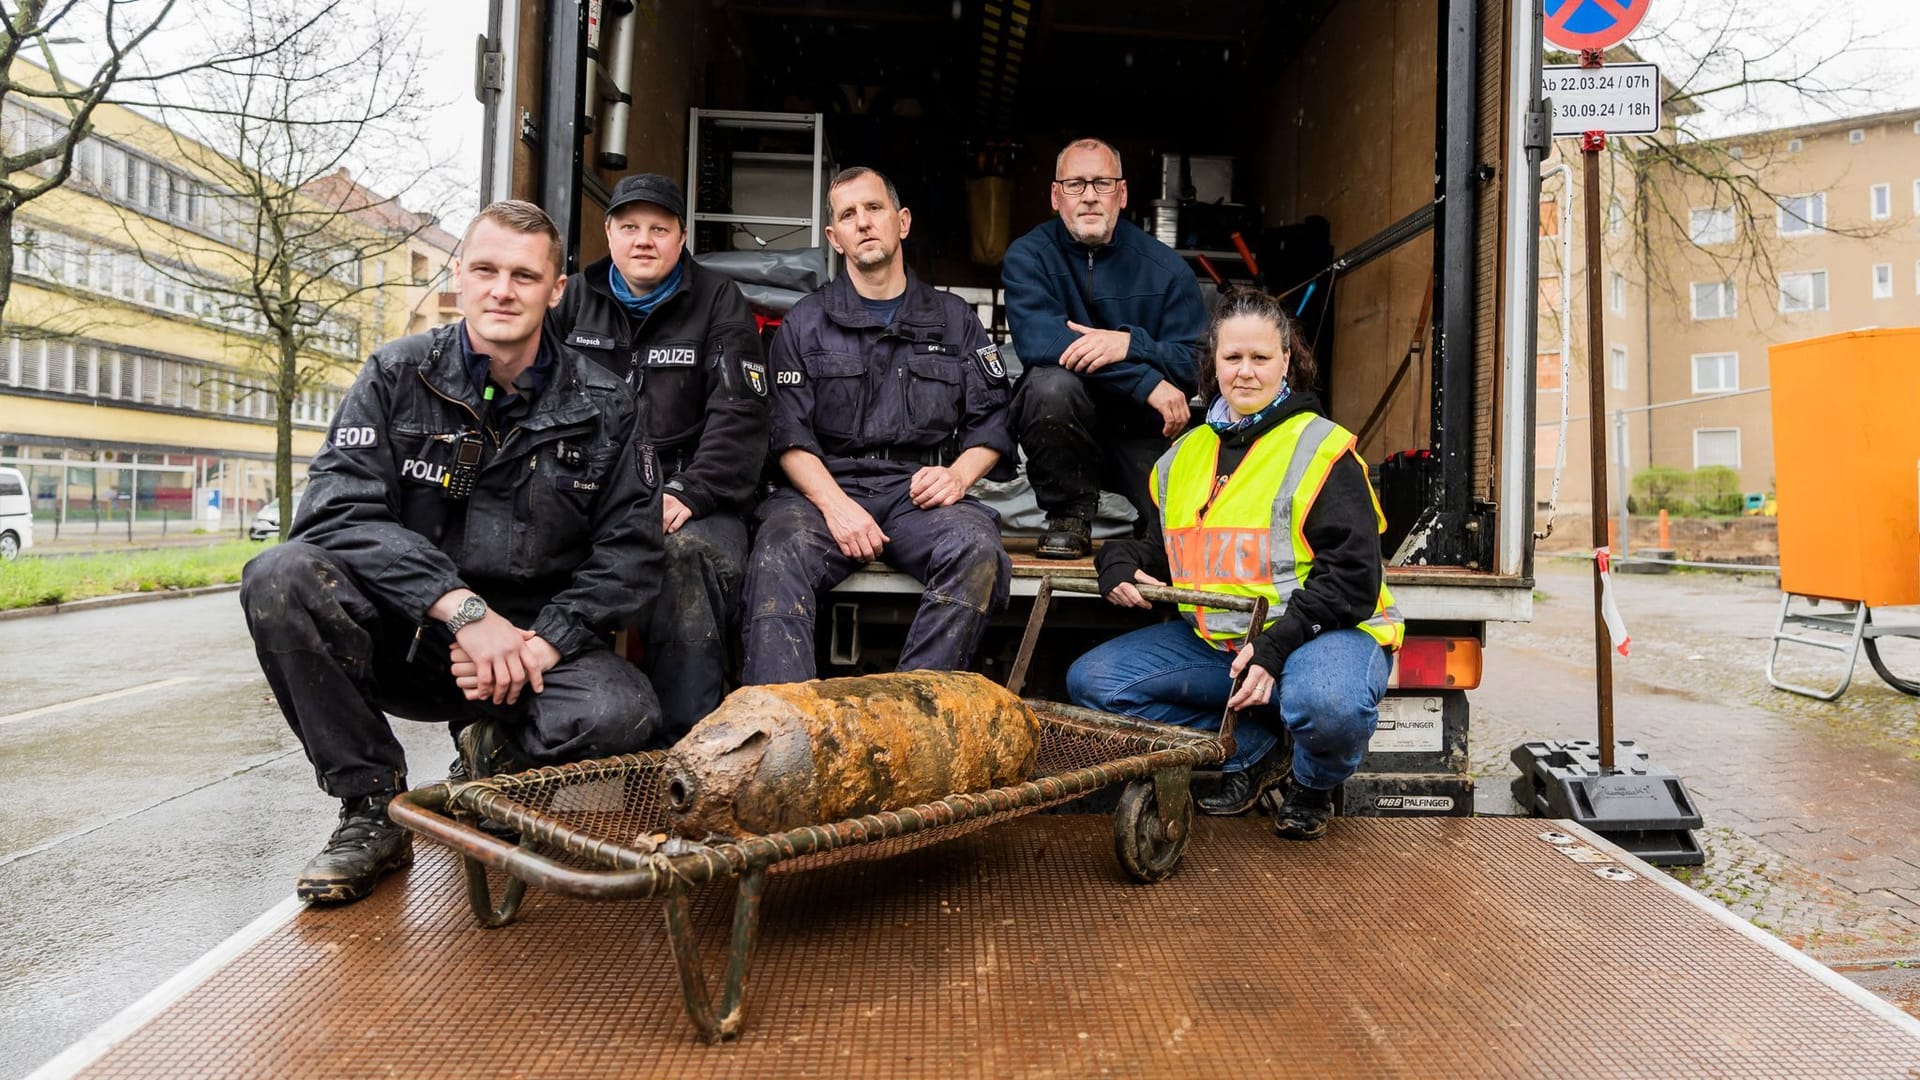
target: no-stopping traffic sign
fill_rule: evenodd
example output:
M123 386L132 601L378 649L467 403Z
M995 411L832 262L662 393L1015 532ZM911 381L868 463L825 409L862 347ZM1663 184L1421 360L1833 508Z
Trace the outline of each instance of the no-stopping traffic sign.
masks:
M1625 39L1642 22L1651 0L1544 0L1544 35L1549 42L1571 51L1607 49Z

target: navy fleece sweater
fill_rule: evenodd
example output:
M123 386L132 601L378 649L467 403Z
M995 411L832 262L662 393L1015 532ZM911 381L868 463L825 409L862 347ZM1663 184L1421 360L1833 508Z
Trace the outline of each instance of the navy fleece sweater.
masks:
M1142 403L1163 379L1191 394L1195 388L1197 343L1205 330L1208 314L1193 273L1173 250L1128 221L1120 220L1110 243L1092 248L1073 239L1057 216L1015 241L1004 256L1003 273L1009 324L1018 358L1026 366L1057 364L1063 351L1080 335L1066 326L1068 320L1093 328L1128 332L1131 339L1127 358L1086 377Z

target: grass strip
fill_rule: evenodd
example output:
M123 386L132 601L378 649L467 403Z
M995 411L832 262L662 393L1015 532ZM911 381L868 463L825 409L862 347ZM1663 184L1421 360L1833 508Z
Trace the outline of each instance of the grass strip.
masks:
M47 605L123 593L177 590L238 581L246 561L263 550L261 543L234 541L217 545L80 556L42 557L27 556L0 565L0 610Z

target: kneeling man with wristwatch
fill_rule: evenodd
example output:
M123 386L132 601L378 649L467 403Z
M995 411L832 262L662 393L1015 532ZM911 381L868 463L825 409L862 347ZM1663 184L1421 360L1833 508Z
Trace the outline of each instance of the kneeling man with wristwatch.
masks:
M297 894L313 902L348 902L368 894L383 874L412 863L410 836L386 816L387 802L406 785L406 760L385 716L449 724L461 751L455 769L471 777L640 750L659 722L659 702L645 675L609 648L614 630L647 621L662 572L662 516L655 464L641 451L634 398L623 381L542 331L544 317L565 288L560 236L543 211L527 202L500 202L481 210L462 241L456 274L463 320L380 346L367 361L312 463L289 538L247 564L240 598L267 681L325 790L343 802L339 827L297 880Z

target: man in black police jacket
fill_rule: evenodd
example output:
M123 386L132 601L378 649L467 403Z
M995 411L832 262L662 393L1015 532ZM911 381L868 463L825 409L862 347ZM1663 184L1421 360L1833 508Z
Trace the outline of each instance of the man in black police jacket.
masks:
M769 382L752 316L736 285L685 256L684 202L678 185L660 173L628 176L616 186L604 223L610 254L581 271L549 319L564 341L626 380L640 401L643 466L657 470L664 484L662 508L667 570L659 602L644 627L644 668L652 678L662 705L661 741L674 741L720 703L748 549L747 518L766 452Z
M453 725L466 767L474 774L640 750L654 730L660 709L645 676L609 649L609 634L650 611L661 573L660 497L639 463L633 395L618 379L542 334L543 318L564 289L559 233L538 206L500 201L480 211L461 243L456 278L464 320L375 349L340 407L325 445L314 460L290 540L253 558L244 572L241 601L269 685L325 790L343 801L339 828L298 878L297 895L320 903L358 900L387 872L412 863L410 837L386 817L387 802L406 785L405 758L383 714Z

